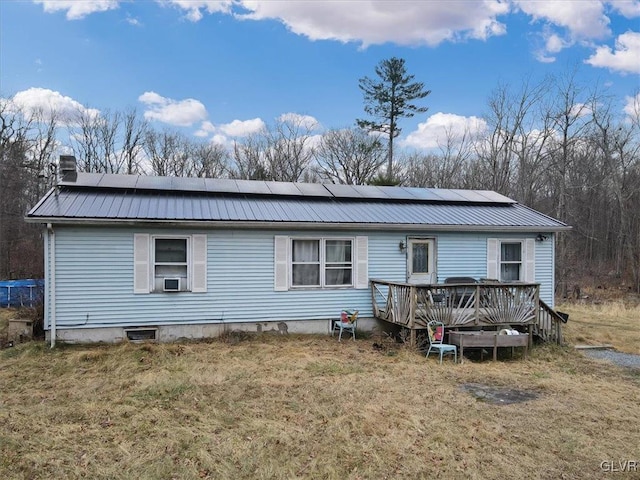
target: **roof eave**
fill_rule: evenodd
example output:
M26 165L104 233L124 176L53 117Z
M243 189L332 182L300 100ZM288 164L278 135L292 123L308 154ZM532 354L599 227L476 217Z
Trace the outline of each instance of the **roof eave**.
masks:
M572 227L565 225L550 226L540 225L536 226L498 225L452 225L430 224L382 223L351 223L329 222L299 222L293 221L279 222L269 221L181 220L159 219L124 219L45 217L28 216L24 219L30 223L48 223L60 225L111 226L116 225L145 227L214 228L237 228L242 229L257 228L273 230L292 228L312 230L330 229L347 230L371 230L404 231L408 230L421 231L491 231L528 232L532 233L545 232L558 232L571 230Z

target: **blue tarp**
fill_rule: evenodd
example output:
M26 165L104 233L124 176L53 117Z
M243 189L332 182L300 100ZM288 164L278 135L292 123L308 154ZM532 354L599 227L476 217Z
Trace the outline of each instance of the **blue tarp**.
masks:
M38 304L42 301L44 290L44 280L40 279L26 279L22 280L0 281L0 308L13 307L23 307L25 306L32 307Z

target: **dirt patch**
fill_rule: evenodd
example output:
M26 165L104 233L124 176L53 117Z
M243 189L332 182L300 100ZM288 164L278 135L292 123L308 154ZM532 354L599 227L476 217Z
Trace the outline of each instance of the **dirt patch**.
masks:
M463 390L469 393L476 398L476 400L498 405L504 405L524 402L538 398L539 394L529 391L519 390L474 383L467 383L460 386Z

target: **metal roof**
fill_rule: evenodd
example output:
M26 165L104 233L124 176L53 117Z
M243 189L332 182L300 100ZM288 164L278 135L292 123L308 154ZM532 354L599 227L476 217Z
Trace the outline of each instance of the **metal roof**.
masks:
M78 174L78 182L65 182L50 191L27 215L27 219L34 222L73 223L141 222L184 223L203 225L243 225L319 227L333 226L371 228L380 227L390 228L493 229L510 229L554 231L568 229L567 225L494 192L479 191L310 184L208 179L155 177L95 174Z

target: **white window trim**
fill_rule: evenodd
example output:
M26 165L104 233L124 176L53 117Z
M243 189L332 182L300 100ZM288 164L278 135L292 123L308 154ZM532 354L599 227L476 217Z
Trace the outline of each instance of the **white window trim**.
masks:
M520 265L519 272L519 278L516 280L510 280L510 282L516 281L520 282L524 281L525 273L525 254L524 243L525 243L523 239L506 239L498 241L498 276L500 281L504 282L501 276L502 272L502 265ZM502 260L502 244L520 244L520 253L521 257L519 261L506 261Z
M151 293L167 293L160 289L155 289L155 274L156 266L169 265L176 265L181 266L186 265L186 288L181 292L191 292L192 288L192 280L191 278L193 270L192 263L192 240L190 235L161 235L151 235L151 254L150 265ZM173 240L182 239L186 240L186 262L182 262L168 263L164 262L156 263L155 254L156 256L156 239L171 239Z
M355 287L356 277L356 237L329 236L325 237L307 236L296 236L289 237L288 254L287 260L288 264L289 289L294 290L317 289L347 289ZM301 264L305 263L314 264L319 263L320 273L320 285L293 285L293 242L297 240L311 240L320 242L319 262L296 262ZM351 271L351 284L332 285L326 284L326 242L334 240L343 241L351 241L351 259L350 263Z
M185 239L187 244L187 259L186 266L187 270L186 285L185 289L177 293L207 293L208 235L203 233L183 234L162 234L134 233L133 238L133 294L162 294L175 295L177 292L165 292L161 289L155 287L155 271L156 267L155 256L156 252L155 245L156 239ZM172 264L176 266L177 262Z
M517 282L535 283L535 259L536 243L534 238L487 238L487 278L493 278L501 280L501 265L504 263L516 263L514 262L502 262L501 247L503 243L521 243L520 278Z

